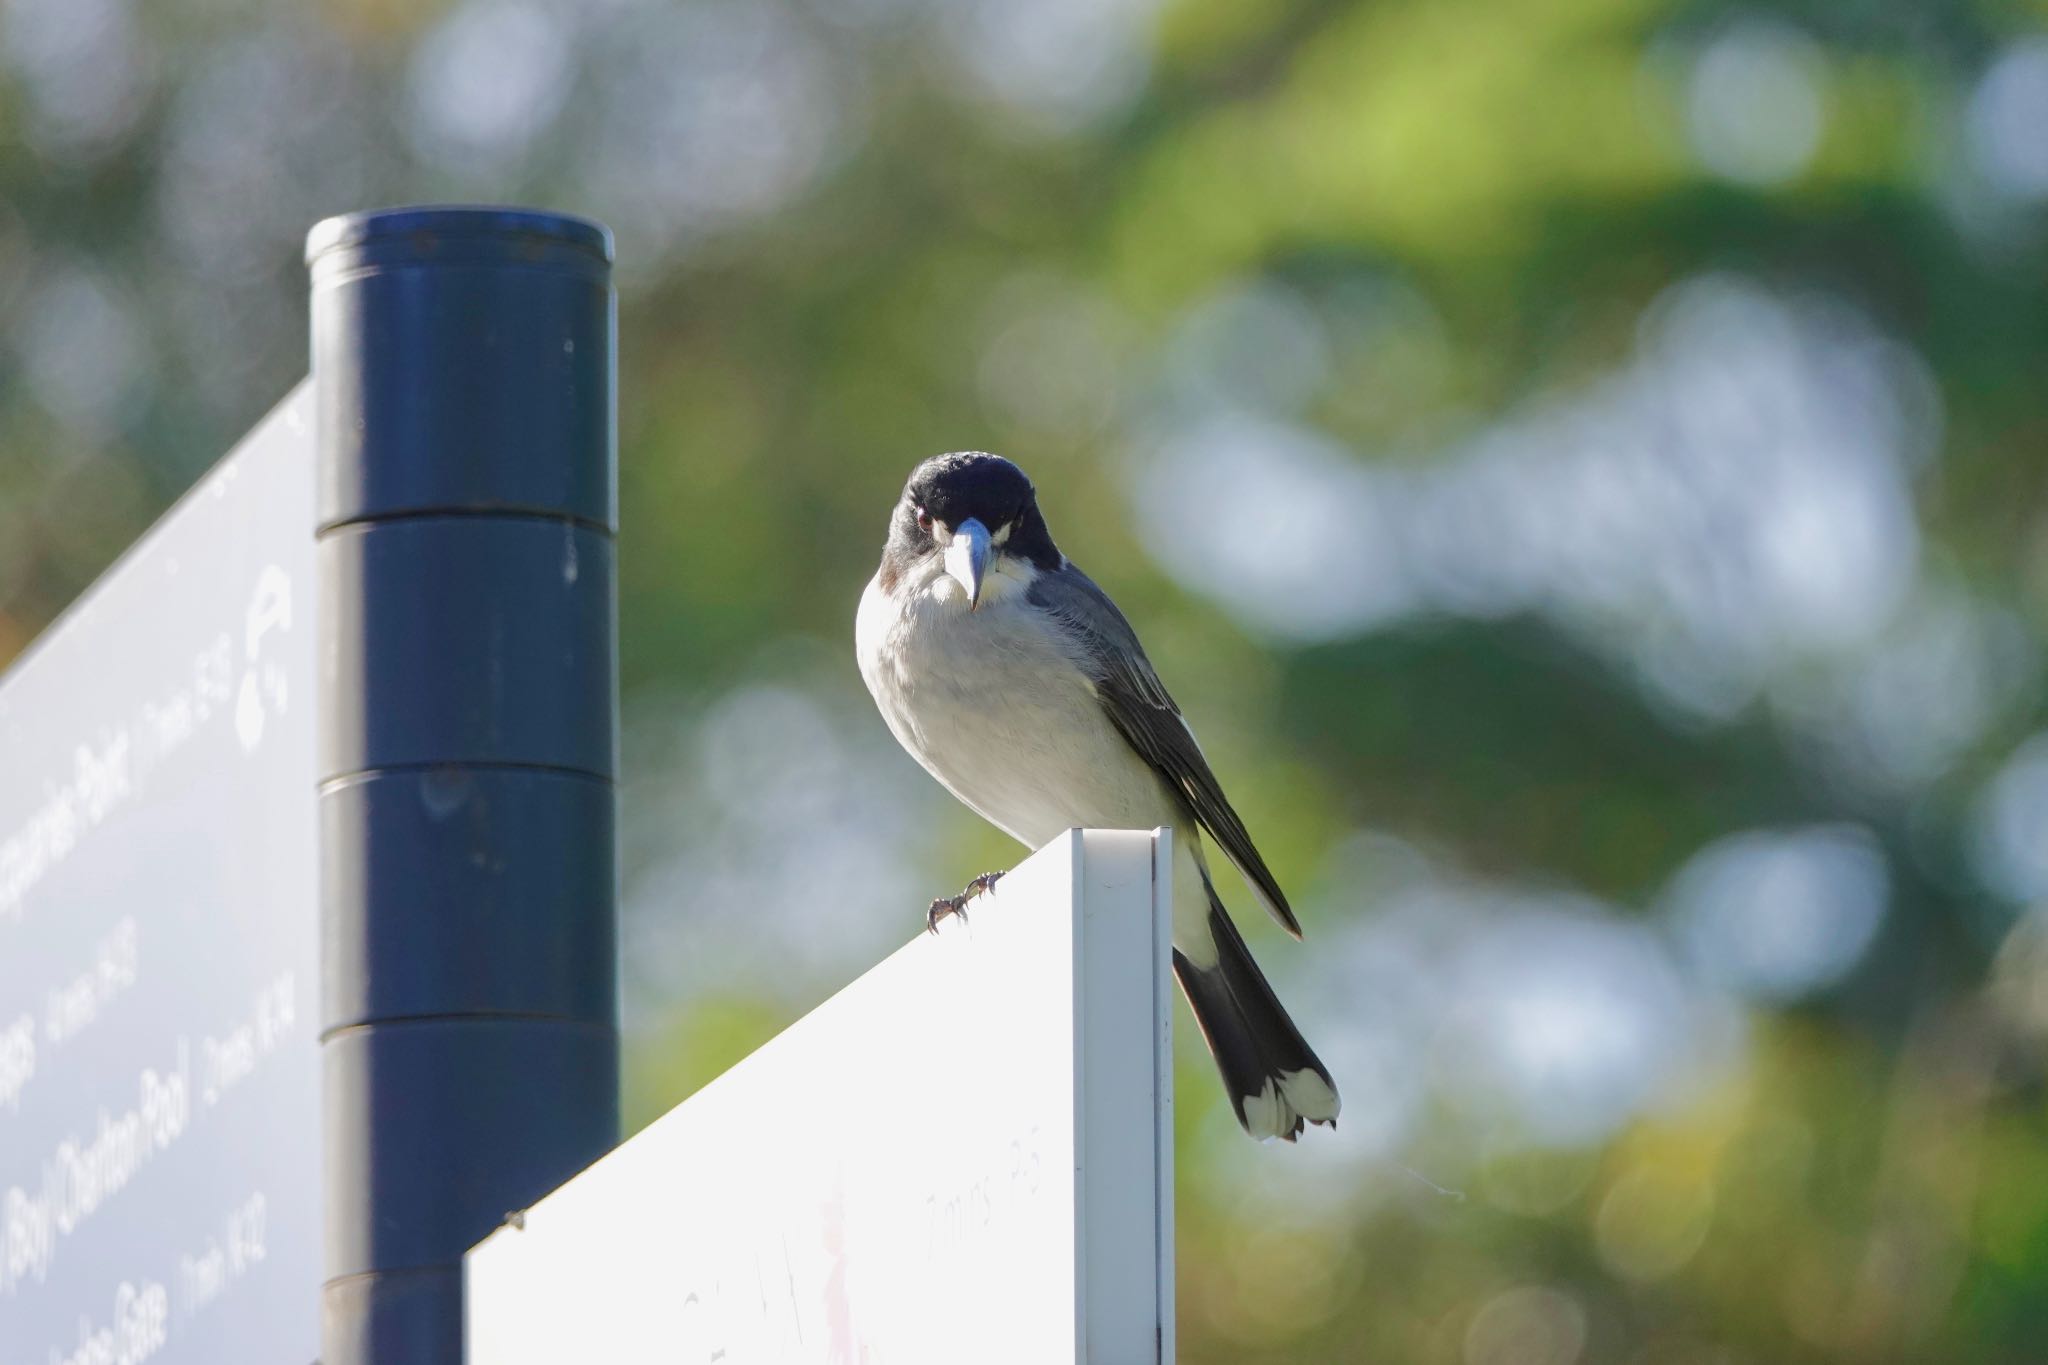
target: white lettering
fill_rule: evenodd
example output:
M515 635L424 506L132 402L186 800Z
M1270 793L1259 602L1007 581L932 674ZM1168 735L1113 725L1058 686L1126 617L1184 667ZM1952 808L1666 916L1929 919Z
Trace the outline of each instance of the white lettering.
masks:
M137 1105L114 1116L100 1110L91 1139L65 1138L44 1164L40 1190L11 1186L0 1200L4 1260L0 1260L0 1298L14 1293L25 1280L45 1281L60 1238L71 1235L109 1200L127 1186L156 1154L174 1143L189 1127L192 1104L189 1047L179 1040L176 1065L167 1073L147 1068L139 1075Z
M53 1346L47 1357L52 1365L140 1365L163 1349L169 1334L169 1293L163 1285L146 1280L140 1288L125 1281L116 1288L113 1320L109 1325L96 1329L86 1320L80 1319L76 1350L64 1356Z
M18 915L28 892L73 849L80 838L101 822L133 791L130 745L126 730L104 735L96 745L80 745L74 750L72 773L66 782L46 785L44 802L32 813L23 827L0 843L0 917Z
M21 1091L35 1075L37 1060L33 1015L23 1014L0 1030L0 1108L18 1111Z
M209 1107L218 1103L229 1091L254 1071L259 1062L287 1038L295 1018L295 976L287 971L275 978L255 994L248 1019L220 1037L208 1036L201 1041L200 1100Z
M254 1070L257 1058L257 1051L254 1027L246 1024L235 1029L224 1039L207 1038L202 1042L201 1098L209 1106L217 1103L223 1093Z
M223 1221L220 1236L209 1236L202 1252L179 1256L179 1289L178 1306L181 1317L189 1318L205 1309L226 1292L248 1270L266 1258L265 1229L267 1206L265 1196L258 1190L231 1210Z
M290 630L292 623L292 602L290 578L280 566L271 563L261 570L245 615L245 657L252 663L259 657L262 640L271 630Z
M30 893L90 832L143 789L153 768L186 744L214 715L233 710L228 704L236 695L235 637L223 630L194 654L181 680L166 692L140 703L125 723L101 728L97 741L76 746L69 778L45 783L42 801L19 827L0 839L0 921L21 916ZM254 664L266 636L290 630L292 623L292 583L279 566L269 565L260 571L242 622L242 651ZM266 663L260 671L258 702L279 713L285 710L289 682L282 667ZM252 749L260 736L261 718L241 721L243 748Z
M216 1241L209 1240L206 1249L197 1256L181 1255L179 1259L180 1311L188 1317L206 1308L226 1290L229 1278L227 1256Z
M54 1255L56 1236L52 1211L44 1200L34 1197L19 1187L10 1187L0 1199L0 1220L4 1220L4 1260L0 1260L0 1294L11 1294L24 1280L32 1278L40 1284L45 1278Z
M139 966L139 930L133 917L122 919L97 946L93 963L69 982L53 989L47 994L44 1015L45 1040L52 1045L64 1042L93 1021L109 1001L136 982Z

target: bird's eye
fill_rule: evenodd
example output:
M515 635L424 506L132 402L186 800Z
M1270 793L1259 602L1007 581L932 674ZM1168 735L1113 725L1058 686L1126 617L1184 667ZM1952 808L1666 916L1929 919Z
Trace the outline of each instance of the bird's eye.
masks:
M916 508L916 521L921 530L929 531L933 525L933 517L924 507L920 506Z

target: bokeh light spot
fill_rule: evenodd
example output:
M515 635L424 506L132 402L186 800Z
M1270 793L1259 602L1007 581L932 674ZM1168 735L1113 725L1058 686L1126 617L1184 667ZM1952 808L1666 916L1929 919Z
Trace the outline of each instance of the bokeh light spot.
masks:
M2015 902L2025 903L2048 900L2048 731L2027 739L2008 758L1979 797L1972 823L1971 851L1979 875L1993 890Z
M422 155L448 169L467 173L492 168L519 156L555 118L567 97L572 73L573 33L558 11L520 0L471 0L444 18L414 51L410 83L414 139Z
M1595 1220L1596 1245L1603 1263L1620 1278L1639 1281L1661 1280L1680 1271L1703 1244L1711 1221L1711 1197L1700 1183L1653 1166L1639 1165L1615 1180L1602 1199Z
M1724 178L1756 186L1774 186L1794 178L1806 168L1818 146L1826 117L1825 69L1819 49L1801 33L1781 24L1753 19L1738 22L1711 41L1700 54L1693 69L1686 100L1687 125L1696 155L1708 170Z
M1502 1291L1488 1299L1474 1315L1464 1338L1464 1365L1570 1365L1579 1360L1586 1344L1587 1324L1585 1309L1574 1295L1546 1286L1523 1286Z
M2048 198L2048 36L2037 35L2012 44L1998 54L1970 95L1966 116L1967 144L1973 164L1998 191L2026 202Z
M1793 999L1835 983L1860 960L1877 933L1889 902L1890 876L1882 851L1867 829L1838 823L1792 830L1748 832L1717 841L1693 856L1677 873L1666 895L1667 912L1680 941L1705 979L1739 993L1769 999Z

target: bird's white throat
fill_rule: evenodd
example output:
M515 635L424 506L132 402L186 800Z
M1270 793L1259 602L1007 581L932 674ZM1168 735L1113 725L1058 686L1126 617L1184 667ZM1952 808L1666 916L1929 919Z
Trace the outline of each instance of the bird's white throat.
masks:
M920 599L947 609L967 613L970 605L965 587L948 572L942 557L934 554L918 562L899 579L892 594L903 608ZM983 581L980 602L973 609L985 612L994 607L1023 600L1039 570L1027 561L999 554L991 560Z

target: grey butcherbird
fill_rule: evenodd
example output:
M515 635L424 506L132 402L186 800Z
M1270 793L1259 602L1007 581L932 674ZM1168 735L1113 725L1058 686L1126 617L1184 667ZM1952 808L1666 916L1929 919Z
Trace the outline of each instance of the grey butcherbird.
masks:
M1340 1101L1329 1073L1302 1038L1253 960L1211 883L1200 835L1205 831L1234 863L1265 908L1298 939L1296 918L1125 618L1106 594L1055 547L1030 482L1017 466L991 453L965 452L934 457L915 468L892 515L879 569L863 595L857 619L857 651L862 674L894 736L940 783L987 820L1034 849L1072 827L1173 828L1175 855L1173 931L1175 974L1212 1051L1240 1121L1253 1137L1295 1139L1306 1122L1334 1125ZM933 902L932 923L1000 876L988 873L960 895Z

